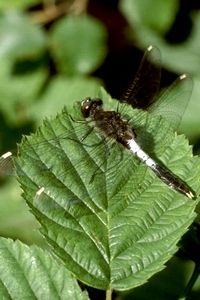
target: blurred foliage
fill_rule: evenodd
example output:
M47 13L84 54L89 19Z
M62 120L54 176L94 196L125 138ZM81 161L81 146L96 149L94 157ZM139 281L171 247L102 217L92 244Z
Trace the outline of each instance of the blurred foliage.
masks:
M125 59L129 59L127 49L131 49L144 51L149 44L153 44L160 48L162 55L162 66L171 74L190 73L193 77L194 86L192 96L181 125L181 129L195 146L195 152L199 154L200 138L200 120L199 116L200 106L199 96L200 86L200 5L194 2L173 0L169 1L157 0L127 0L115 1L100 1L62 0L58 1L24 0L14 0L8 1L0 0L0 113L1 117L0 126L0 149L2 153L11 149L20 139L21 133L27 133L34 131L43 118L56 114L64 105L71 106L73 102L88 96L97 96L99 86L104 84L109 88L109 80L117 89L119 84L115 81L116 77L125 77L128 72L128 67L132 68L132 62L125 63ZM41 243L41 237L36 234L37 223L33 221L32 217L28 212L20 197L17 185L11 179L2 183L1 196L1 216L0 227L1 235L20 239L28 243L34 242ZM192 299L199 299L198 288L196 286ZM132 56L133 64L139 64L139 59ZM154 285L154 295L161 284ZM119 69L124 64L127 70ZM110 64L112 60L112 68L107 68ZM166 278L162 282L166 284Z
M35 10L36 16L32 15L28 10L36 1L11 1L7 3L0 3L1 12L0 17L0 89L0 111L2 116L0 126L0 148L2 152L13 147L20 138L16 131L27 133L34 130L43 118L55 114L71 102L78 100L89 95L94 96L100 85L100 80L89 75L92 71L102 64L106 54L106 31L103 25L96 19L86 14L77 16L66 12L64 16L55 20L50 27L36 19L39 11L45 15L45 6ZM1 235L20 239L29 243L36 239L40 243L41 238L33 230L37 225L27 211L26 206L21 204L20 193L16 192L18 185L10 181L2 187L1 196L1 212L2 216L0 224ZM9 212L7 203L11 203ZM40 0L36 3L41 4Z
M182 123L182 129L187 135L191 141L196 142L199 138L199 131L200 123L199 114L200 104L198 95L200 75L200 14L198 10L189 12L189 7L181 7L181 2L177 1L161 1L157 0L147 1L144 0L140 1L125 0L120 2L121 11L122 11L130 26L128 33L129 39L133 41L137 46L144 49L151 44L156 45L161 50L162 56L162 65L168 70L177 74L188 73L193 76L194 82L194 91L186 113L183 118ZM184 40L180 44L179 39L182 35L182 31L186 35ZM188 22L190 25L190 31L188 35Z

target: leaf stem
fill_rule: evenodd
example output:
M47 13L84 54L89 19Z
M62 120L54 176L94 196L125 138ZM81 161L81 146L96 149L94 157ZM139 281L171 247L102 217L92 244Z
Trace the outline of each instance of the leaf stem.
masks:
M112 289L108 289L107 291L106 289L106 300L112 300Z

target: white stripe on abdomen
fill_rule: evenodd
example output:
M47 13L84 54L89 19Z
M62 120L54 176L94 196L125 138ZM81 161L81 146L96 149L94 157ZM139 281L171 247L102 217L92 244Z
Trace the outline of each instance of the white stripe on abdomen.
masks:
M127 146L132 153L134 154L143 162L149 167L153 169L155 169L157 164L154 160L149 157L149 155L144 152L136 142L134 139L129 139L131 140L127 140Z

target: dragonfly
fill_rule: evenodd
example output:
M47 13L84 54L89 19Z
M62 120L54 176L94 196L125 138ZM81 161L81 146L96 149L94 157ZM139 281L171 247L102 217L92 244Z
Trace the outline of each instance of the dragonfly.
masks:
M190 78L185 75L180 76L172 85L161 97L157 98L160 87L161 68L160 65L160 52L158 48L150 46L147 49L140 64L139 68L132 82L121 98L121 102L129 105L133 108L137 108L150 111L153 114L164 114L174 127L174 128L178 127L182 116L187 106L190 96L192 88L192 83ZM88 97L81 102L81 112L83 117L87 122L88 118L94 122L94 127L98 128L102 135L111 138L128 150L144 163L166 184L173 189L183 194L191 199L195 199L197 194L181 179L166 168L162 166L149 156L140 146L137 142L135 131L130 125L128 121L123 118L119 111L108 111L103 109L103 101L99 98L94 98L92 99ZM1 156L0 161L0 166L2 160L3 164L12 157L12 152L9 151ZM167 94L172 95L171 90L176 91L173 95L177 95L181 89L181 103L178 103L174 97L169 98ZM44 186L38 191L38 195L43 192Z
M196 195L194 191L188 186L189 185L165 167L161 166L144 151L142 149L136 140L136 135L134 129L130 126L128 121L123 118L119 112L115 111L107 111L103 109L103 101L99 98L87 98L81 102L81 111L85 119L89 118L95 123L95 127L99 129L103 136L107 136L110 137L126 148L140 160L144 163L166 184L171 188L183 194L191 199L195 199ZM161 68L160 70L160 64L152 63L152 58L159 58L159 50L150 46L145 53L134 80L125 93L121 101L131 105L134 108L140 108L147 109L152 111L158 109L165 108L165 114L169 104L164 101L167 98L166 95L161 96L159 103L155 104L156 96L159 90ZM172 122L178 124L179 123L188 103L188 97L192 89L188 89L182 100L181 105L175 115L171 115ZM175 89L180 82L186 83L187 77L184 73L175 82L170 89Z

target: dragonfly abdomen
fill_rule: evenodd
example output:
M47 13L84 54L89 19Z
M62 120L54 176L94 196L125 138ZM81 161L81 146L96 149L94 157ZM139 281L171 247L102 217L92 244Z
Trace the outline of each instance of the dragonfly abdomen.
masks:
M192 199L196 199L196 194L191 189L184 181L170 171L168 169L161 166L152 159L143 151L134 139L129 139L131 140L126 141L126 147L134 154L143 162L154 171L159 178L166 184L173 189L179 192Z

